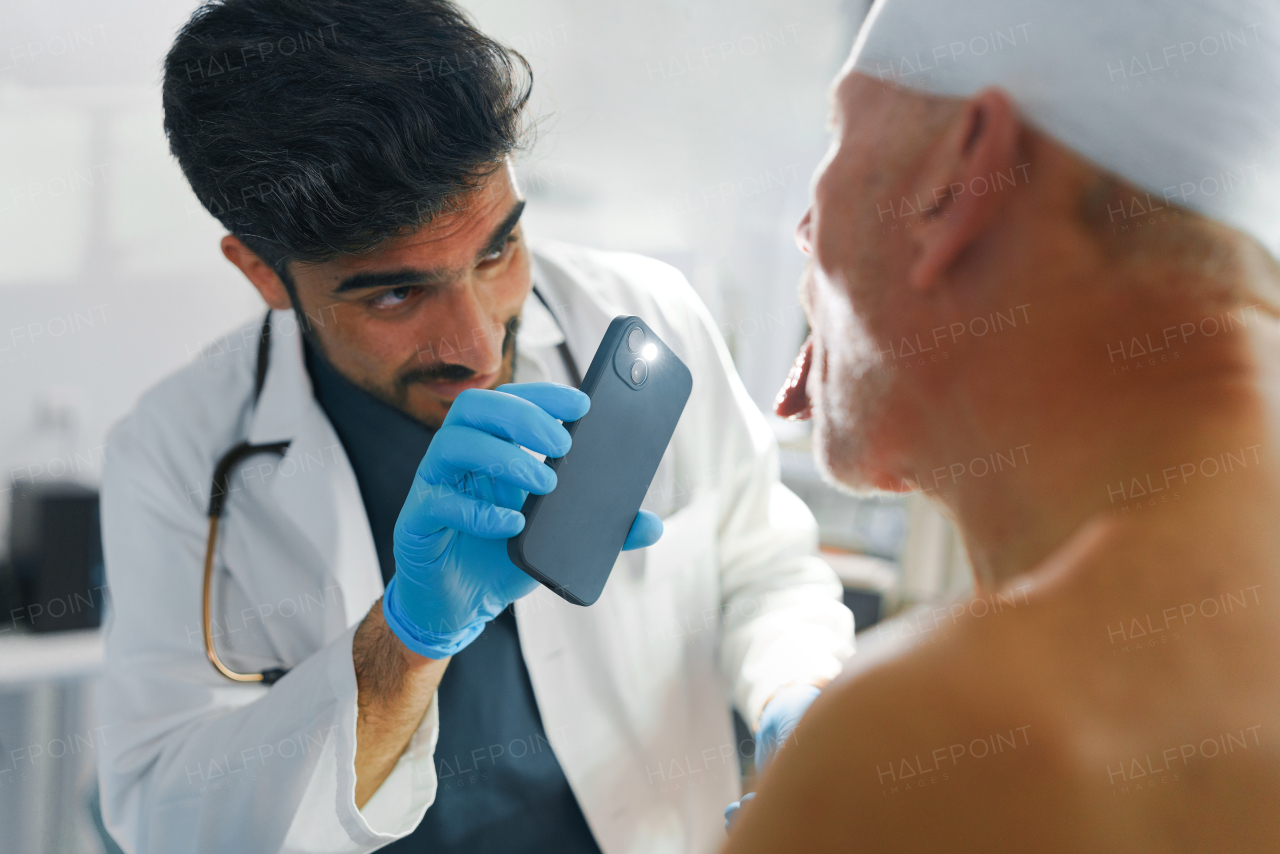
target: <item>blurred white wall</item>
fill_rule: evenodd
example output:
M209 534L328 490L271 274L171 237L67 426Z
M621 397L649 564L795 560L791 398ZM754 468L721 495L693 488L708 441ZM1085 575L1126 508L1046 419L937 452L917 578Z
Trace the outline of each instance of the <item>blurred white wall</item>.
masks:
M719 321L753 397L767 407L794 357L804 324L794 292L802 264L791 234L806 205L810 177L826 146L827 86L847 54L865 10L865 0L728 0L631 3L554 0L525 4L503 0L467 0L482 27L527 54L536 71L533 115L541 118L536 148L524 162L531 203L528 221L536 234L656 255L684 269Z
M852 43L865 0L654 0L470 0L464 4L487 31L525 53L534 66L537 143L521 160L532 234L654 254L684 269L714 311L754 398L767 405L790 363L803 328L794 290L801 264L790 234L806 203L809 178L825 147L826 87ZM256 293L218 253L221 226L198 205L170 156L162 133L158 87L161 62L173 35L195 6L188 0L132 0L114 5L70 0L11 0L0 7L0 451L0 530L6 522L9 480L70 476L93 481L110 449L103 444L107 427L130 409L145 388L190 360L202 345L261 309Z

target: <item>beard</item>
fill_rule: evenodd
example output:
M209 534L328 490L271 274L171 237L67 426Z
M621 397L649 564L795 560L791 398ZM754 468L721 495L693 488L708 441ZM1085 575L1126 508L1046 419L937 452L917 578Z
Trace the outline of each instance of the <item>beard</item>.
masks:
M300 319L299 323L307 342L318 357L323 359L350 383L429 428L437 429L441 427L448 405L441 411L436 411L436 406L423 410L421 406L415 408L411 395L416 386L439 381L462 382L476 375L476 371L463 365L438 361L422 366L414 366L383 382L376 382L363 379L339 368L330 357L319 335L302 313L295 310ZM515 314L503 324L502 361L498 377L491 387L496 387L513 380L516 349L516 337L520 324L520 314Z
M420 368L413 368L399 375L395 380L394 403L400 408L406 408L409 388L416 383L430 383L443 380L449 382L463 382L474 376L476 372L466 366L439 361ZM501 351L503 356L501 373L497 384L510 382L513 371L516 337L520 324L520 316L516 314L503 324L504 334Z
M901 490L882 466L888 431L886 414L892 383L892 368L886 369L873 338L851 311L848 322L814 335L812 364L807 386L812 408L812 445L817 470L825 482L842 492L859 496L866 496L892 489Z

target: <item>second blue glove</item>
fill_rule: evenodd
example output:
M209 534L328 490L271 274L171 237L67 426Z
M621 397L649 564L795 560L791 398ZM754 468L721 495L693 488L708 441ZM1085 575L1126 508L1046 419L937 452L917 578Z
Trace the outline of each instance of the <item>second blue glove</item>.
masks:
M762 711L755 738L755 765L758 772L762 774L796 727L808 708L819 695L820 689L812 685L803 684L789 686L779 690ZM733 823L742 807L754 797L754 793L747 793L737 802L731 803L724 811L726 832L731 832Z

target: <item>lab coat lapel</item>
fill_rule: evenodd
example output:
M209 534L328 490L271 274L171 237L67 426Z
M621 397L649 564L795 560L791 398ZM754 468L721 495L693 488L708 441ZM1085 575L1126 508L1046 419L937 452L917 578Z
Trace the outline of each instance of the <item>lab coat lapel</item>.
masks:
M292 311L273 311L270 358L265 380L250 426L249 441L254 444L289 440L290 444L268 488L272 500L309 541L326 562L325 574L340 583L347 626L360 619L383 590L377 555L357 480L337 434L315 398L304 360L301 334Z
M538 288L554 316L553 321L559 339L564 341L576 361L580 373L584 375L614 315L608 312L606 308L588 297L579 287L553 267L542 263L535 254L533 261L533 275ZM547 311L532 294L526 304L526 313L534 309L532 304L536 303L536 311L544 315Z

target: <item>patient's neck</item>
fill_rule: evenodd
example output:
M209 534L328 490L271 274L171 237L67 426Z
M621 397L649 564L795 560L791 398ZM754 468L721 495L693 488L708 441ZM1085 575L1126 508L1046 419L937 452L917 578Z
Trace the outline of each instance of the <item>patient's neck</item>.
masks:
M973 428L935 459L976 460L1004 451L991 475L976 477L977 462L936 493L955 518L968 548L978 587L989 590L1037 567L1095 516L1122 519L1152 518L1176 491L1185 498L1200 488L1183 473L1203 459L1241 451L1265 439L1254 338L1259 331L1273 337L1273 321L1254 311L1244 324L1191 345L1165 341L1164 362L1160 352L1137 354L1132 335L1116 337L1111 356L1096 353L1095 341L1074 362L1043 355L1053 374L1032 382L1002 410L979 413ZM1127 375L1109 373L1118 363L1122 339ZM1153 334L1168 328L1168 318L1155 317L1150 327ZM1185 322L1199 322L1204 312L1187 312ZM1124 325L1131 330L1146 330L1140 319ZM1142 350L1150 350L1145 333L1136 339ZM1008 466L1005 459L1017 450L1016 466ZM1260 449L1248 450L1252 466Z

